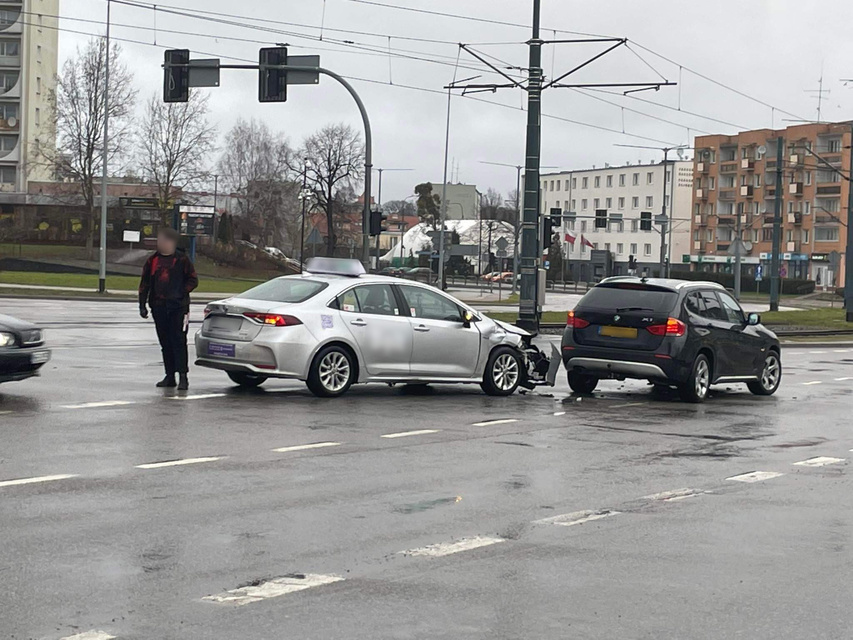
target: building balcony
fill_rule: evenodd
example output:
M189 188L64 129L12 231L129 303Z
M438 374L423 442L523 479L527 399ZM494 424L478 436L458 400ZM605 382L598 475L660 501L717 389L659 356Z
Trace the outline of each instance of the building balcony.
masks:
M705 216L701 215L694 215L694 224L697 226L707 226L707 219Z
M742 185L740 188L740 196L745 197L751 198L754 194L754 187L751 185Z
M750 171L754 170L755 164L755 160L747 158L743 158L741 161L741 169Z
M696 172L702 174L707 173L709 170L709 163L705 162L698 162L696 165Z
M719 193L719 200L735 200L735 189L721 189Z
M720 173L736 173L738 169L737 163L732 162L728 163L721 164L720 169Z
M836 224L840 221L838 215L830 214L825 214L821 215L819 214L815 216L815 224Z
M765 214L763 218L763 224L766 225L773 225L774 223L775 216L772 214Z
M831 184L833 185L817 186L816 191L817 195L841 195L841 184Z
M801 182L793 182L788 184L788 193L792 195L798 196L802 196L804 192L804 184Z
M733 225L736 223L736 219L734 215L730 214L718 214L717 219L719 225Z
M696 189L696 198L701 199L707 199L708 195L707 194L707 190L701 188L697 188L699 189Z
M800 212L793 212L787 214L787 222L791 224L801 225L803 221L803 214Z
M790 164L798 167L804 164L804 154L795 153L790 155L789 160ZM775 167L775 161L774 164Z

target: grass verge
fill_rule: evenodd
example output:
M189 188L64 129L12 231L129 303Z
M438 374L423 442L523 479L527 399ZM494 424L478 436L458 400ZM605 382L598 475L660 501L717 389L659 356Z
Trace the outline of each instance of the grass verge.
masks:
M0 273L0 284L12 284L42 286L72 287L90 289L95 292L98 287L98 276L87 274L69 274L30 272L17 272L5 271ZM200 293L240 293L254 286L255 282L251 281L200 277L199 287L196 291ZM109 275L107 279L107 287L113 290L134 291L139 287L139 278L135 276L119 276ZM259 279L257 283L263 282Z

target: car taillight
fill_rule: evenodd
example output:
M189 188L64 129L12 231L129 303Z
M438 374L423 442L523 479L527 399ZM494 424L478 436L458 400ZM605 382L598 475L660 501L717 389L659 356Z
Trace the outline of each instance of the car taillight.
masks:
M584 319L580 318L575 315L574 311L569 311L567 319L567 326L576 329L582 329L588 327L590 323Z
M204 318L207 318L210 313L212 312L212 309L209 305L204 308Z
M645 328L647 331L656 336L667 336L680 337L685 335L687 328L685 323L675 318L668 318L665 324L652 325Z
M255 312L247 312L243 314L243 316L260 324L279 327L298 325L303 323L297 318L289 315L263 313Z

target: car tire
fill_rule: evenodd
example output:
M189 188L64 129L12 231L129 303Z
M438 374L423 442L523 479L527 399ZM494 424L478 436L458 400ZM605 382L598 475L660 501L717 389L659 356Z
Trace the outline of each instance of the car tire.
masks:
M485 370L481 387L486 394L493 396L508 396L513 394L521 384L524 371L522 358L517 351L509 347L497 347L490 355Z
M711 383L712 368L708 357L700 353L694 361L689 378L685 383L679 385L679 393L683 401L693 403L701 403L706 400Z
M330 345L320 350L313 360L306 383L310 391L318 397L336 397L344 394L353 385L356 371L352 355L345 349L336 345Z
M576 394L587 395L592 394L600 380L595 376L572 370L568 372L568 383L570 387Z
M254 388L258 387L266 381L268 377L263 375L243 372L226 372L231 381L243 388Z
M753 382L747 383L747 387L753 394L763 396L769 396L775 393L779 386L781 381L782 371L781 359L778 353L774 351L770 351L766 356L763 369L759 374L759 379Z

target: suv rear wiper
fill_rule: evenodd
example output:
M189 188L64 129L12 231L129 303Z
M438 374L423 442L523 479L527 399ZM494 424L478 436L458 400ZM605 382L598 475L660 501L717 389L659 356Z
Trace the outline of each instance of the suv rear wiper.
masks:
M645 307L620 307L616 309L617 312L636 311L643 311L654 312L654 309Z

